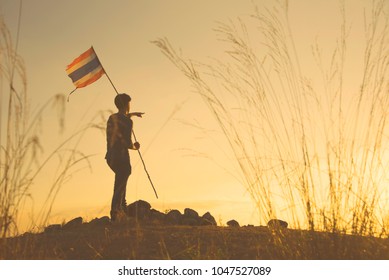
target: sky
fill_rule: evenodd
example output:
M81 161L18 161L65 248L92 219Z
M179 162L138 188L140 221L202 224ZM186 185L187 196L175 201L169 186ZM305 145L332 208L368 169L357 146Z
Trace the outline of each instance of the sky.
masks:
M127 201L146 200L156 209L161 210L192 208L202 215L209 210L221 224L231 219L236 219L242 224L258 225L259 221L255 206L241 182L238 166L217 123L200 97L194 91L189 82L168 60L151 41L161 38L166 38L187 57L202 61L224 55L223 43L218 41L214 30L218 22L225 22L239 18L248 19L254 10L253 2L261 8L271 7L274 1L251 1L213 0L183 1L177 0L155 1L148 0L136 1L118 0L112 1L76 0L64 1L39 0L35 1L22 1L18 52L24 59L27 71L28 91L32 109L37 108L57 93L68 94L74 87L64 69L70 62L93 45L100 60L119 92L125 92L132 96L131 106L133 111L145 112L143 119L134 119L134 127L146 165L159 195L156 199L136 152L131 152L133 171L127 186ZM79 148L85 155L94 155L90 158L91 168L86 166L76 173L59 191L52 210L52 221L61 222L80 215L89 220L97 216L108 215L113 188L113 174L104 161L106 145L104 131L93 130L86 133L79 144ZM58 143L102 111L115 110L113 100L115 92L104 75L92 85L77 90L66 104L65 133L59 133L55 109L48 112L42 126L45 154ZM311 44L318 39L324 49L329 48L338 34L339 1L303 0L291 0L289 4L292 28L296 37L296 45L301 54L309 53ZM36 216L47 195L53 178L54 162L31 188L32 199L26 208L27 213L32 208ZM19 0L0 0L0 13L15 39L18 26ZM358 28L363 24L363 11L367 1L345 1L349 21ZM358 52L360 45L351 46L350 56ZM364 35L359 31L351 35L356 40ZM312 59L307 59L307 67L312 67ZM1 106L2 115L5 109L5 102Z

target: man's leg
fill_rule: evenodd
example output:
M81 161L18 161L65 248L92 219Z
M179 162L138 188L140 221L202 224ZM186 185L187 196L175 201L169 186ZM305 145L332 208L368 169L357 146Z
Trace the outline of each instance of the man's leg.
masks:
M121 210L126 211L127 204L126 201L126 192L128 179L131 174L131 166L129 160L124 163L123 163L121 167L122 167L121 173L122 173L124 183L123 184L124 187L123 188L121 194L120 206Z
M119 214L119 213L123 212L125 206L126 200L125 202L126 188L128 178L131 173L131 167L128 160L116 163L111 167L115 173L115 178L114 189L111 206L111 220L115 220Z

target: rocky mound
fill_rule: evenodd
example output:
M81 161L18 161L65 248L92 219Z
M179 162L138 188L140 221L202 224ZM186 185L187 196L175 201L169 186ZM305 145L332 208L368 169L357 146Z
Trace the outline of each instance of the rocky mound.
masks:
M142 200L137 201L128 205L125 212L126 216L124 221L131 222L136 222L140 224L169 225L199 226L216 226L217 224L215 218L208 212L201 216L195 210L188 208L184 209L184 213L182 213L178 210L170 210L163 213L151 207L150 203ZM46 232L55 232L59 230L68 230L77 228L81 226L106 226L112 223L108 215L100 218L96 218L88 222L85 222L82 217L78 217L71 220L64 224L53 224L46 227L44 231Z
M214 217L208 212L201 216L194 210L189 208L185 208L183 213L176 209L167 211L164 213L152 208L149 202L140 200L128 205L126 209L123 221L134 222L141 224L177 226L217 226L217 223ZM47 226L44 231L49 232L72 229L82 226L105 226L113 224L108 216L103 216L105 217L97 218L85 223L82 217L75 218L64 224L55 224ZM268 228L277 229L287 228L288 224L284 221L276 219L273 219L268 222ZM227 227L240 227L239 223L235 220L231 220L227 222Z
M201 216L194 210L189 208L185 209L183 214L177 210L171 210L166 212L168 213L163 213L157 210L151 208L151 206L147 201L139 200L127 206L127 210L126 213L127 217L135 219L142 223L153 223L171 225L177 225L200 226L216 226L217 224L215 218L208 212Z

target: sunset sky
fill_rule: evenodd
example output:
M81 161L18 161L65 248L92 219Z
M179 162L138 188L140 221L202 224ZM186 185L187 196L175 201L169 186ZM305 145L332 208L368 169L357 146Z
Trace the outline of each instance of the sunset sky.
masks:
M131 152L133 171L127 186L127 202L143 199L159 210L193 208L201 215L208 211L224 224L232 218L243 224L259 225L255 207L241 182L238 166L215 120L201 99L193 90L188 80L177 70L151 41L165 37L187 57L206 62L213 57L221 57L225 50L222 42L218 41L214 30L218 22L227 22L238 17L249 21L254 9L253 1L260 9L271 6L275 1L198 0L194 1L169 0L163 1L144 0L140 1L119 0L115 1L62 1L39 0L35 1L23 1L18 52L24 58L27 71L28 89L32 110L37 108L58 93L68 94L74 87L65 70L68 64L92 45L119 92L125 92L132 96L131 110L145 112L143 119L134 118L134 128L147 166L160 198L155 197L136 152ZM104 161L106 145L104 133L96 130L86 133L81 141L79 148L84 154L93 155L90 159L92 169L84 168L72 176L59 192L52 211L52 221L61 222L80 215L88 219L108 214L113 190L113 174ZM332 48L339 33L339 6L337 0L291 0L289 4L291 27L296 39L296 46L307 68L313 67L311 45L318 39L323 50ZM101 111L115 110L113 99L116 94L105 75L93 84L76 91L66 105L65 132L60 135L55 110L47 112L42 129L46 153L68 135L80 128ZM349 37L354 43L349 46L349 60L353 61L362 52L358 42L364 39L363 16L368 0L346 1L347 20L353 30ZM53 176L53 165L31 188L32 200L25 208L28 213L33 205L36 215L47 195ZM0 0L0 12L12 35L16 37L20 1L10 0ZM6 103L4 99L0 109L4 119Z

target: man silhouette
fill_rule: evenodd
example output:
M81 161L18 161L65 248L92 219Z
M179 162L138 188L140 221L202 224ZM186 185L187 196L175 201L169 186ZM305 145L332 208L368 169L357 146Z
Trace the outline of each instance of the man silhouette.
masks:
M105 158L109 166L115 174L114 188L111 206L110 216L112 221L120 220L125 217L126 201L126 188L128 179L131 173L131 167L128 149L138 150L141 145L137 142L133 143L131 135L132 135L133 123L131 117L134 116L142 117L142 113L129 113L131 97L124 93L116 95L114 102L118 110L118 112L111 115L107 122L106 134L107 142L107 152Z

